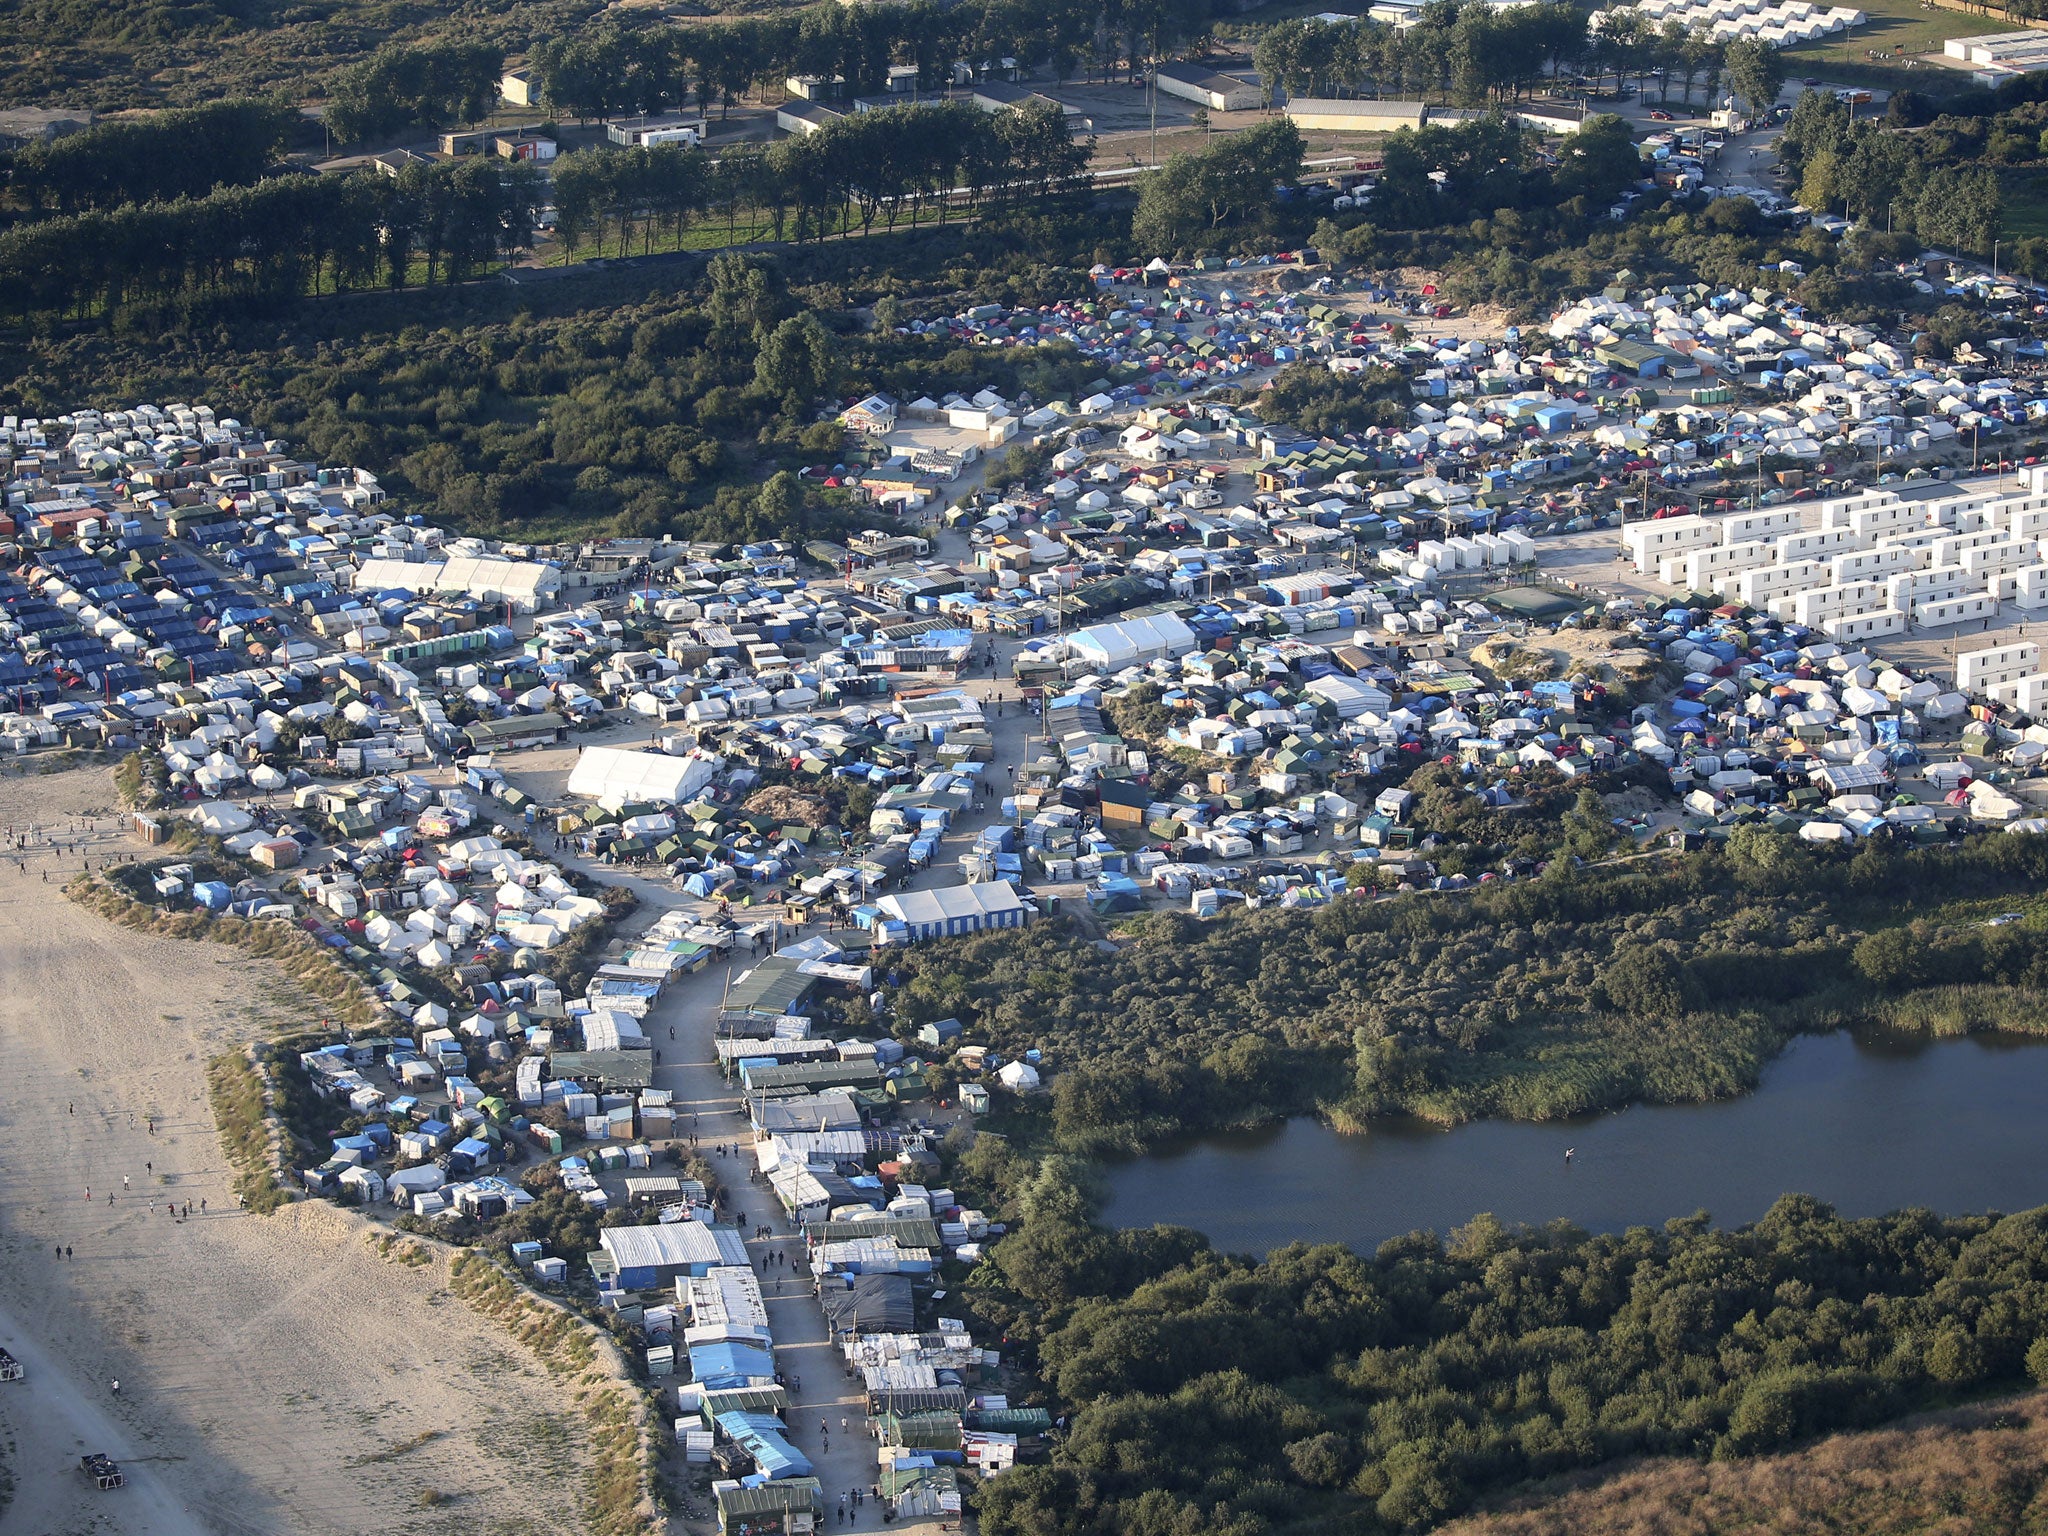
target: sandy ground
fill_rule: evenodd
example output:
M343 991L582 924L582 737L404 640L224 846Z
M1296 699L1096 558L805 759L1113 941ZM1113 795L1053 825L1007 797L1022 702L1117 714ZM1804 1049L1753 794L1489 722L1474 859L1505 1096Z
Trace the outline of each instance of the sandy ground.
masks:
M62 872L127 844L108 832L76 851L0 866L0 1342L29 1363L29 1380L0 1386L0 1431L15 1489L0 1528L43 1536L82 1532L185 1536L189 1533L570 1531L579 1493L577 1420L553 1410L546 1375L498 1329L447 1294L439 1266L411 1269L377 1257L353 1219L311 1203L263 1219L237 1213L203 1093L205 1060L295 1012L281 976L220 946L148 938L107 924L62 898ZM56 827L115 801L106 769L0 779L0 827ZM132 1477L127 1489L98 1493L76 1471L80 1452L112 1453ZM188 1223L169 1215L171 1201L209 1206Z

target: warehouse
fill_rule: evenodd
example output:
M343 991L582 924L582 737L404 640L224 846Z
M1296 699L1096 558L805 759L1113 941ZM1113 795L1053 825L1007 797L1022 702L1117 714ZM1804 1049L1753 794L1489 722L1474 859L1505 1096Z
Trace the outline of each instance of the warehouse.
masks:
M456 556L443 561L411 561L376 557L362 562L353 583L357 592L399 591L419 594L460 593L485 601L508 603L526 611L536 611L560 595L563 572L554 565L488 556Z
M1194 64L1170 63L1157 66L1154 72L1155 88L1166 94L1191 101L1211 112L1257 110L1262 104L1262 92L1258 85L1236 77L1221 74Z
M677 1222L648 1226L606 1228L600 1235L600 1246L615 1268L619 1287L625 1290L646 1290L669 1286L679 1278L703 1275L724 1265L750 1267L750 1261L737 1229L713 1226L702 1222Z
M1068 637L1070 650L1101 672L1111 673L1163 657L1186 655L1196 646L1193 633L1181 619L1171 614L1159 614L1089 627Z
M886 918L901 926L904 941L968 934L994 928L1022 926L1033 912L1009 881L998 880L888 895L876 904Z
M1285 113L1302 131L1361 132L1387 132L1402 128L1421 129L1428 107L1421 101L1393 100L1343 100L1302 98L1288 100Z

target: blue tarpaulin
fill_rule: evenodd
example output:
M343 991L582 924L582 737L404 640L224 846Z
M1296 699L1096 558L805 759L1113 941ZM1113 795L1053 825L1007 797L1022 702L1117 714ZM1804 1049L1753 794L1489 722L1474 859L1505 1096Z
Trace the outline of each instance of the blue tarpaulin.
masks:
M735 1341L722 1341L691 1346L688 1351L693 1379L709 1388L742 1388L755 1380L772 1380L775 1374L772 1356L766 1348Z
M730 1411L716 1415L716 1423L723 1433L753 1456L759 1471L771 1480L812 1475L813 1467L807 1458L787 1441L785 1427L775 1415L761 1412Z

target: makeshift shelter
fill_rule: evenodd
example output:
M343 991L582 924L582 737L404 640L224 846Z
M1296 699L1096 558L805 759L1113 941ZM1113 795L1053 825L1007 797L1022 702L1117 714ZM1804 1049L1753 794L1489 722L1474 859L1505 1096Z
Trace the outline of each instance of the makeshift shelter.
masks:
M915 1329L915 1314L910 1277L900 1274L864 1273L848 1276L848 1284L842 1288L827 1282L821 1286L820 1299L828 1325L834 1332L905 1334Z

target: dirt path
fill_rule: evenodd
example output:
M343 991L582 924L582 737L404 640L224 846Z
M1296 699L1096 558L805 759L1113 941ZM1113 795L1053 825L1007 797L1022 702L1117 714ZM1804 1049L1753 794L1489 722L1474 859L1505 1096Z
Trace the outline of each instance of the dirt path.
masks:
M0 1343L24 1365L25 1380L7 1386L8 1423L20 1427L7 1452L17 1480L27 1477L39 1490L47 1483L56 1497L38 1498L15 1511L15 1522L34 1530L91 1529L97 1515L111 1516L122 1530L140 1536L206 1536L207 1528L160 1479L157 1468L137 1455L136 1438L107 1411L112 1402L107 1384L80 1381L61 1358L51 1356L36 1343L37 1335L8 1310L0 1308ZM106 1453L120 1462L128 1481L125 1490L102 1492L91 1488L76 1469L79 1456L92 1452ZM59 1506L65 1502L76 1506L69 1519Z
M26 1391L0 1390L0 1422L17 1488L0 1525L34 1534L130 1532L550 1532L577 1529L580 1437L540 1369L496 1327L448 1296L439 1264L410 1268L377 1257L354 1220L316 1203L257 1219L237 1212L204 1095L204 1062L270 1023L299 1016L280 974L218 945L154 939L113 927L62 898L63 873L124 846L118 831L107 830L65 855L31 851L17 872L10 831L0 872L0 1286L15 1333L46 1362ZM105 770L0 779L0 828L68 828L73 817L114 800ZM77 1451L107 1449L146 1474L125 1490L92 1494L76 1470ZM190 1222L171 1216L172 1203L196 1207ZM106 1445L72 1442L112 1429Z

